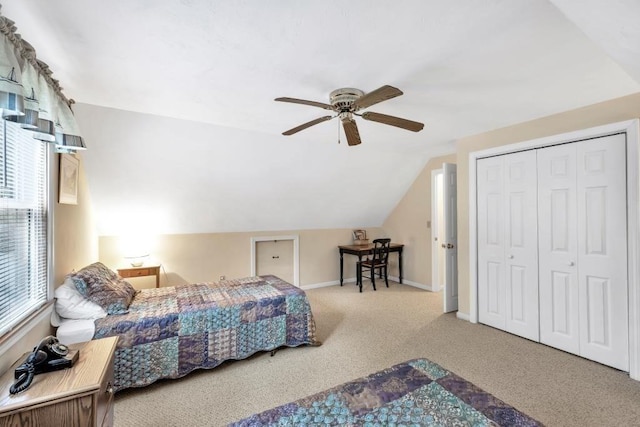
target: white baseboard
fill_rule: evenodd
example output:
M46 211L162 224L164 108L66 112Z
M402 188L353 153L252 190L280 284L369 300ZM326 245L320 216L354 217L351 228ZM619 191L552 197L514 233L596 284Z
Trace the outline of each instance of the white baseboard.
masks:
M432 291L431 286L429 285L422 284L408 280L404 279L402 284L407 285L421 289L429 291ZM395 281L399 283L399 277L395 276L389 276L389 279Z
M305 285L301 285L300 288L304 290L307 290L327 287L339 285L340 284L340 280L333 280L335 281L324 282L312 284ZM343 283L354 283L356 282L356 278L348 278L343 280Z
M456 317L459 319L467 321L470 321L470 317L468 313L464 313L459 311L456 313Z
M340 284L340 280L336 280L332 281L318 283L305 285L300 286L301 289L306 290L335 286ZM422 284L404 279L403 280L403 284L418 288L424 290L428 291L432 291L431 286ZM343 280L343 283L355 283L357 279L353 277L351 278L347 278ZM393 276L389 276L389 280L391 280L399 283L399 277Z

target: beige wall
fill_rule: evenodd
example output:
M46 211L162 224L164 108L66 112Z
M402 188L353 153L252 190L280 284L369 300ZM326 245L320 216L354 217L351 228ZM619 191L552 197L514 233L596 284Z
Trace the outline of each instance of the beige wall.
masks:
M89 194L81 158L78 193L78 205L62 205L58 203L58 181L59 155L54 155L51 164L51 195L53 199L54 219L53 230L54 234L53 283L55 288L63 282L65 275L72 271L97 260L98 247ZM32 350L33 346L43 337L53 333L48 315L40 321L33 321L26 325L21 332L28 330L23 338L0 356L0 372L4 372L8 368L25 353Z
M431 171L443 168L442 163L456 163L456 154L438 157L429 161L401 200L385 221L382 227L388 235L392 237L394 241L400 241L406 245L403 252L403 277L409 281L422 285L430 287L432 281L431 273L432 269L431 260L432 253L431 236L431 228L427 228L427 222L432 220L431 215Z
M481 134L460 139L457 143L458 203L458 219L459 311L468 315L470 310L469 269L469 218L468 214L469 190L468 186L469 160L469 153L475 151L558 134L626 120L634 119L640 117L640 93L624 97L512 126Z
M339 257L337 244L352 244L352 229L323 229L321 230L292 230L230 233L205 233L156 236L155 241L151 243L151 258L162 264L161 286L170 286L185 283L216 281L223 275L227 278L236 278L249 276L251 272L251 237L299 235L300 285L311 285L335 281L339 279ZM114 269L127 265L120 250L120 236L99 236L99 259L108 266ZM355 277L355 257L345 256L345 279ZM134 287L139 288L154 286L153 279L137 278L130 280ZM380 237L385 233L379 228L368 228L367 232L370 239Z
M85 172L81 154L77 156L80 160L80 169L77 205L57 204L58 196L57 185L58 181L59 155L55 155L52 167L55 199L54 208L54 241L53 278L55 288L63 282L66 275L73 271L98 260L98 242L89 189L87 184Z

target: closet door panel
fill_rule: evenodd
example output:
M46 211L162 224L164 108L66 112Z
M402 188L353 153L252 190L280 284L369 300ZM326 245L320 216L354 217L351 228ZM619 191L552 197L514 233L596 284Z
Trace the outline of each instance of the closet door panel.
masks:
M576 162L577 149L576 144L567 144L537 150L538 172L538 206L539 256L540 338L541 342L572 353L579 354L580 348L580 321L578 300L577 233Z
M572 294L571 290L573 284L575 287L575 280L573 280L572 275L560 272L553 272L551 282L551 302L552 306L550 307L551 319L550 317L552 331L559 334L568 335L571 333L571 326L575 324L571 317L571 300Z
M506 302L506 331L537 341L539 340L538 297L538 270L537 195L536 188L537 184L536 155L535 151L525 151L504 156L505 168L504 184L505 188L505 262L506 280L505 284Z
M580 355L622 370L629 370L628 344L627 250L626 237L626 178L625 135L614 135L578 143L577 181L579 205L577 223L580 231L578 235L579 293L581 325L580 336Z
M503 214L504 210L503 169L504 161L502 156L477 160L477 206L478 242L478 310L480 322L504 330L506 322L504 242L504 229Z

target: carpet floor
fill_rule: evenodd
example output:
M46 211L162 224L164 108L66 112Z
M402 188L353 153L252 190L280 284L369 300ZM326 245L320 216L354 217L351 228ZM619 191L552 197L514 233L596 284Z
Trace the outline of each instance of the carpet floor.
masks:
M640 383L630 379L627 373L482 325L459 320L454 313L442 314L442 294L423 291L409 286L390 283L390 288L380 287L374 292L368 281L361 294L353 283L306 291L316 320L318 337L324 344L319 347L284 348L271 357L268 353L261 353L241 361L231 361L211 370L196 371L181 379L160 381L145 388L124 390L115 395L115 426L220 426L321 391L413 358L426 358L459 375L521 411L549 426L640 426Z

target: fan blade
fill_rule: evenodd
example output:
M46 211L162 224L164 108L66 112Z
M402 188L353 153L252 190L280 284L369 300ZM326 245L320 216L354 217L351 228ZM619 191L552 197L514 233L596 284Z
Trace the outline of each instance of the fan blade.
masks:
M355 101L354 103L354 107L361 108L366 108L370 106L389 99L399 96L403 94L403 92L397 88L392 86L386 85L368 93Z
M332 116L325 116L319 118L303 124L284 132L283 131L283 135L291 135L317 124L329 120L333 118Z
M415 132L421 131L424 127L423 123L413 121L397 117L373 112L365 112L360 116L364 119L381 123L401 128Z
M347 140L349 146L359 145L361 141L357 126L355 120L343 120L343 126Z
M280 97L275 99L275 101L286 102L306 105L318 107L328 110L333 110L333 109L332 105L319 102L312 101L300 99L285 97Z

